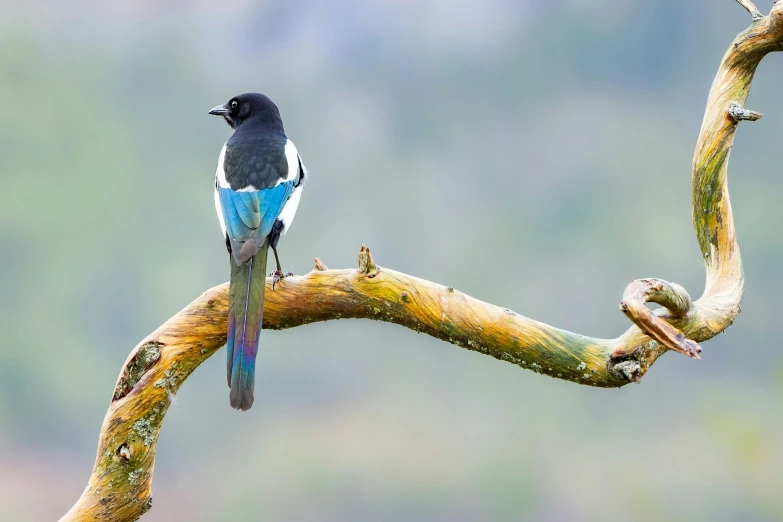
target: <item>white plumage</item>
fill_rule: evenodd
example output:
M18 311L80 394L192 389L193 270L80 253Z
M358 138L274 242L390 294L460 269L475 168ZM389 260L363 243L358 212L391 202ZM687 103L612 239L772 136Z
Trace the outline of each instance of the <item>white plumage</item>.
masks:
M226 179L224 166L224 162L226 151L226 143L222 148L220 153L216 170L216 177L218 185L223 188L229 188L230 186Z
M217 185L214 190L214 196L216 212L218 217L222 233L223 238L226 239L227 233L226 226L219 194Z
M294 180L298 174L300 177L299 185L294 190L284 207L278 218L283 224L282 234L286 233L292 223L299 204L304 183L308 174L293 142L289 139L286 144L285 151L288 162L288 174L285 181ZM298 172L301 164L302 172Z
M285 234L292 223L300 200L303 187L302 181L295 189L287 202L278 218L283 224L282 234Z

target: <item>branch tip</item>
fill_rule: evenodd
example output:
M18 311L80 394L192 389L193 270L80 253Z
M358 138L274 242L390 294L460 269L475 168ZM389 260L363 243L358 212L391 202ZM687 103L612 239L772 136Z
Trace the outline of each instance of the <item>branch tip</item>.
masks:
M760 20L763 16L758 9L751 0L736 0L751 16L753 22Z
M762 114L758 112L746 109L742 105L735 101L731 101L728 110L728 115L736 122L745 120L750 121L758 121L762 116Z

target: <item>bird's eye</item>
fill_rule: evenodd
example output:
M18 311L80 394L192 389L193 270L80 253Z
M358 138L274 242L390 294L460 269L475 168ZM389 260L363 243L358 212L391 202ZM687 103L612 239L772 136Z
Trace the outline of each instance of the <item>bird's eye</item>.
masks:
M232 100L230 105L232 109L236 109L238 105L237 101L236 100Z

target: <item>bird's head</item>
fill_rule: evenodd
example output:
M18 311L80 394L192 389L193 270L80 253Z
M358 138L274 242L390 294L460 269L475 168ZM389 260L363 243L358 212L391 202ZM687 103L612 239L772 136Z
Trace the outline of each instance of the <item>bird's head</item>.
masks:
M231 128L234 129L247 122L251 121L266 125L273 129L283 131L283 126L281 117L278 109L274 102L265 95L258 93L246 93L234 97L224 104L216 106L208 112L212 115L222 116Z

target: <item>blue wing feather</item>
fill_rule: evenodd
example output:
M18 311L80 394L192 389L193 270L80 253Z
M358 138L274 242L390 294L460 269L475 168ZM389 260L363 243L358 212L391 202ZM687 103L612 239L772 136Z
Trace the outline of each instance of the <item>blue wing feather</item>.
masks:
M247 208L255 212L259 212L259 202L258 197L256 193L258 191L242 191L237 193Z
M226 227L226 234L234 241L244 241L250 237L244 237L247 229L239 216L230 190L219 188L219 192L221 207Z
M228 188L219 187L220 203L226 225L226 232L232 241L246 241L252 238L263 240L271 231L275 221L282 211L293 191L294 181L289 181L268 189L256 191L235 191Z
M259 227L261 220L261 216L258 209L258 198L255 192L234 192L232 198L236 211L244 226L249 230L254 230Z

